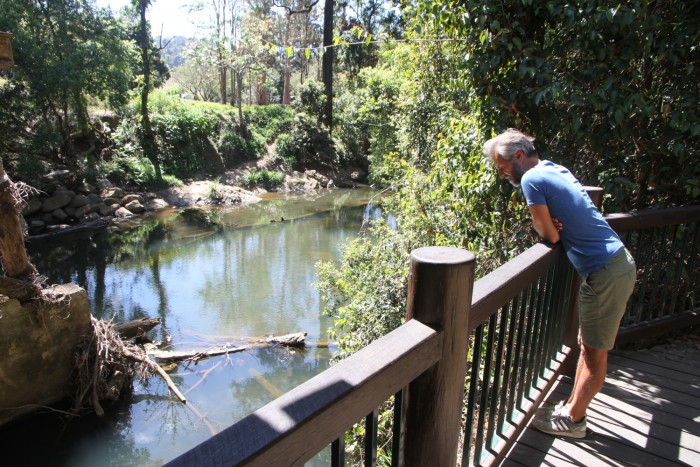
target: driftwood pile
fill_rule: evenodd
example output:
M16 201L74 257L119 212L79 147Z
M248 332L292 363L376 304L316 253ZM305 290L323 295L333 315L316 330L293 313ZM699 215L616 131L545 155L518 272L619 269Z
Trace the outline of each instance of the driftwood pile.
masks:
M182 403L186 403L186 398L179 390L165 370L155 360L166 362L190 360L197 361L205 358L275 345L301 347L305 345L305 332L261 338L239 338L247 343L240 345L225 344L207 349L180 351L159 350L152 345L142 346L136 343L137 339L143 337L145 333L160 323L160 319L142 319L120 324L98 320L92 317L92 332L88 333L76 359L77 377L73 413L92 409L99 417L105 413L100 401L117 400L128 383L136 376L145 385L151 377L157 374L165 381L169 389Z

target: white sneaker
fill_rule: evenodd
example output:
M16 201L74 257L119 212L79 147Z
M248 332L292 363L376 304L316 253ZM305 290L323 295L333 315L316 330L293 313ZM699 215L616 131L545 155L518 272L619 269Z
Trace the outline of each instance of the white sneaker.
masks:
M585 416L580 422L574 422L569 413L568 409L562 404L550 413L545 413L537 414L534 418L532 424L535 428L542 432L558 436L562 436L574 438L584 438L586 435L587 425Z

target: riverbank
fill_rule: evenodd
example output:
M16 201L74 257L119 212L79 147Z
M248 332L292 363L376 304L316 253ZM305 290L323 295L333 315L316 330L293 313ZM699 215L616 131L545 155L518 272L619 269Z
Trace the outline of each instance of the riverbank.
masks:
M251 170L272 170L265 159L248 163L226 172L214 180L194 180L179 186L150 191L145 191L136 187L115 187L106 179L99 180L93 184L77 179L69 170L54 170L48 175L45 190L41 191L27 187L22 190L27 198L22 211L31 238L87 230L94 230L113 225L114 221L137 217L147 212L170 207L178 208L213 205L226 206L244 206L261 201L260 195L269 191L286 192L311 192L324 188L364 186L366 175L360 169L348 169L335 173L323 174L315 170L296 171L290 170L284 172L284 181L277 186L265 188L260 186L248 187L240 186L245 173ZM280 172L280 166L273 169Z

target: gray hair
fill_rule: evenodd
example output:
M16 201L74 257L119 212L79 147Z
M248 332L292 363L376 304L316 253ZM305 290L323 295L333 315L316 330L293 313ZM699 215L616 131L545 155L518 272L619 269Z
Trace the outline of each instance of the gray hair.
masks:
M484 143L483 153L486 159L490 161L497 154L503 158L509 160L513 158L518 151L522 151L528 157L537 157L538 153L534 145L535 138L524 134L518 130L511 128Z

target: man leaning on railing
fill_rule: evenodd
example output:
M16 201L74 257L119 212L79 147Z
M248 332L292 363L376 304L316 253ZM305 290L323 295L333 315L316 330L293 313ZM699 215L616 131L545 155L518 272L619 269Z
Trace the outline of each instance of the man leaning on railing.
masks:
M607 356L614 343L618 328L636 279L636 266L631 255L597 209L580 183L565 167L540 159L532 138L512 128L484 143L484 155L493 162L501 178L506 178L516 187L521 186L531 214L534 228L544 239L552 243L561 242L569 258L581 277L579 296L579 344L581 349L572 392L568 399L552 406L539 408L532 423L534 427L546 433L576 438L586 437L586 410L593 398L602 388L607 370Z

